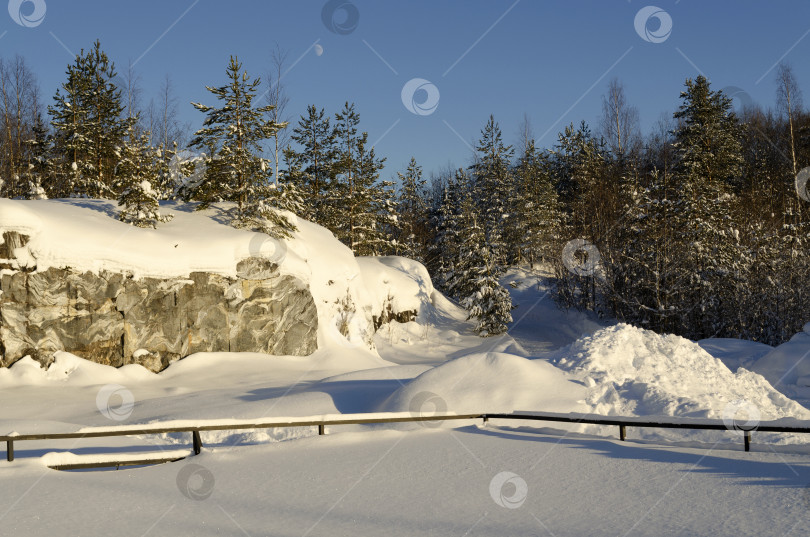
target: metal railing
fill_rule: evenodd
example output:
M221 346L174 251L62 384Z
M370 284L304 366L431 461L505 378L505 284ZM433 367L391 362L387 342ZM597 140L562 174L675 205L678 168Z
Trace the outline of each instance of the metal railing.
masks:
M0 442L6 442L7 461L13 462L15 443L25 441L75 439L190 432L193 454L200 454L203 444L199 433L209 431L259 429L317 426L319 435L326 435L326 426L438 421L463 420L482 420L485 424L493 419L504 420L520 420L558 422L576 424L589 424L619 427L619 440L626 441L628 427L731 431L743 435L745 452L750 450L752 432L810 433L810 425L788 425L783 422L759 422L755 427L731 426L720 420L670 419L652 419L625 417L609 417L590 414L571 414L532 412L511 413L418 415L393 414L389 416L356 414L348 414L337 417L291 419L253 422L238 420L212 420L190 426L173 426L162 423L130 426L86 428L76 432L56 433L14 434L0 436ZM140 459L83 463L53 464L51 468L64 470L69 469L111 467L151 464L179 460L185 457L157 458L146 458Z

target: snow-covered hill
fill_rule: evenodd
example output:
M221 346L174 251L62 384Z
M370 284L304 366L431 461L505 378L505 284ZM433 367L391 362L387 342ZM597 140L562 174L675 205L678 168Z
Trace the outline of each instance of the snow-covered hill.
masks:
M290 215L299 229L290 240L277 240L260 233L237 230L228 225L227 204L215 205L203 211L195 211L196 204L164 202L160 210L174 215L173 219L155 229L141 229L117 221L118 208L115 202L104 200L47 200L29 201L0 199L0 241L5 231L16 231L27 236L29 241L14 252L18 265L42 271L52 267L99 273L103 271L127 274L134 278L187 278L192 272L202 272L236 278L238 262L250 257L262 258L279 265L280 274L294 276L305 282L315 301L318 313L318 341L320 348L334 343L373 348L373 316L379 316L383 308L390 306L396 311L409 310L419 311L432 305L434 290L424 267L412 261L399 258L375 259L358 259L325 228Z

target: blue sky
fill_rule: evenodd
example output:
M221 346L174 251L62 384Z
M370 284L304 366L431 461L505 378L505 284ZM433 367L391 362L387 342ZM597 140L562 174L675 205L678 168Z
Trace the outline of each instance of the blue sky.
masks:
M37 75L48 105L74 52L89 48L97 37L119 68L136 59L147 103L168 72L175 83L182 119L199 128L203 117L188 101L214 102L203 86L222 84L229 54L237 54L251 75L261 75L270 69L272 48L278 43L295 63L283 80L290 98L288 113L295 119L312 103L334 114L346 100L356 102L362 125L380 155L388 157L384 178L404 168L412 154L428 172L450 163L456 166L469 164L470 148L490 114L494 114L511 144L524 113L529 115L540 146L550 146L566 124L583 120L595 126L601 111L601 98L612 76L623 81L630 103L638 107L644 133L650 130L662 113L676 110L684 80L704 72L715 89L736 85L765 107L774 106L774 66L781 58L792 65L800 87L810 89L810 2L653 0L672 21L671 32L657 42L646 41L636 30L633 19L650 0L585 1L491 0L447 1L340 0L335 3L351 3L359 16L355 24L340 7L331 20L346 30L336 34L323 21L325 1L109 0L46 0L45 18L22 27L10 14L0 14L1 56L24 55ZM438 91L438 105L423 116L409 112L400 95L405 84L416 77L430 82ZM654 36L661 30L655 16L643 27ZM30 1L22 2L23 17L32 14L36 6ZM428 94L421 89L415 96L417 106ZM19 0L11 0L11 12L15 12Z

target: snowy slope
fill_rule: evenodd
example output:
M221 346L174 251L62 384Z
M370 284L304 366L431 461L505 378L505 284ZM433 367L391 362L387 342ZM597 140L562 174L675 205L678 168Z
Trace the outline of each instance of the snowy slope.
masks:
M123 385L137 402L124 424L183 419L236 419L384 411L423 412L422 404L455 412L538 411L587 412L611 415L722 418L732 402L743 401L755 406L762 419L794 418L810 420L810 413L775 390L765 379L742 368L735 373L694 342L595 319L591 314L561 311L551 299L548 275L513 268L503 280L517 305L509 334L488 339L474 336L465 312L435 290L423 265L401 257L356 258L323 227L298 219L299 232L289 241L277 241L264 235L237 230L225 225L222 206L195 213L193 204L164 203L163 209L176 217L156 230L143 230L116 222L114 202L91 200L18 201L0 200L0 229L15 229L31 235L32 240L17 256L36 258L38 270L69 265L80 270L126 270L138 276L182 277L198 269L234 276L237 261L253 254L279 262L281 271L308 281L319 308L319 350L310 357L272 357L243 353L202 353L188 357L156 375L134 365L115 370L61 352L47 371L31 360L22 360L10 369L0 369L0 403L6 411L0 430L58 429L109 423L97 407L96 396L103 385ZM734 364L748 364L763 348L726 341L701 343ZM371 337L369 320L390 305L395 311L418 310L420 314L408 324L390 323ZM701 436L675 431L649 431L636 435L658 440L706 440ZM290 437L262 431L232 436L260 443ZM760 441L781 443L797 439L774 434ZM226 440L231 433L210 433L209 440ZM309 435L312 431L299 431L292 436ZM339 330L348 329L348 339Z
M517 340L523 348L533 356L538 356L557 349L613 323L611 320L598 319L594 313L574 310L563 310L553 301L553 286L551 279L553 272L547 268L537 271L531 271L521 268L510 268L502 279L502 283L509 292L515 307L512 314L514 320L509 329L509 334Z

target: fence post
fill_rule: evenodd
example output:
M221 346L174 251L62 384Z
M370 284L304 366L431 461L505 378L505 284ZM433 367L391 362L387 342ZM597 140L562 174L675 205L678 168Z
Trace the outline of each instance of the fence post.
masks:
M201 453L202 443L199 431L195 430L193 432L192 430L193 450L195 455L199 455Z
M626 437L626 427L625 425L621 425L619 426L620 432L620 439L621 441L625 441Z
M486 424L488 423L489 419L487 415L483 415L483 423Z
M7 440L7 461L10 462L14 460L14 445L13 440Z
M323 424L319 424L318 427L318 434L321 435L325 435L325 425Z
M745 452L749 452L750 450L750 443L751 435L750 431L745 431L744 434L744 448Z

